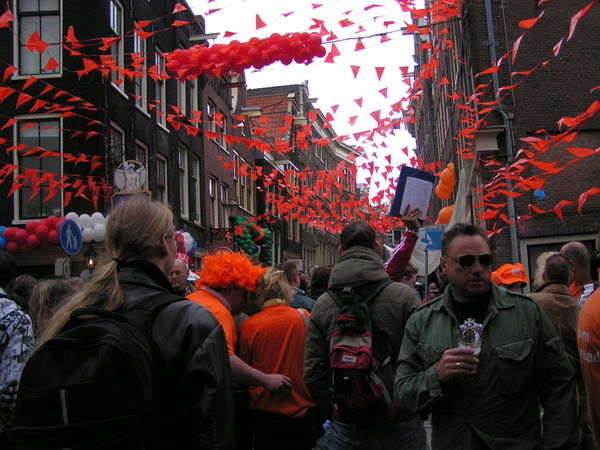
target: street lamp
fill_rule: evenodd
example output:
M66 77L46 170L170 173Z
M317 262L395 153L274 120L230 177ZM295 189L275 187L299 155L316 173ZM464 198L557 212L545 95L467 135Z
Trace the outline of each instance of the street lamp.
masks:
M93 248L91 242L89 248L83 255L84 261L86 268L90 271L90 275L95 267L96 267L98 258L98 254Z
M210 224L209 231L209 243L212 244L214 240L223 240L227 235L229 233L233 234L233 230L235 223L237 212L239 205L235 200L231 199L225 205L226 210L229 216L229 227L223 228L215 228Z

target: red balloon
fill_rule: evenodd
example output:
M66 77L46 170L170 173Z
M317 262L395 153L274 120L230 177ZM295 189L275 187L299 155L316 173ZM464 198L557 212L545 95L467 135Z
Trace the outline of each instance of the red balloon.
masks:
M24 243L19 245L19 251L24 254L29 253L31 252L31 248L28 244Z
M39 247L41 242L40 241L39 237L35 234L30 234L27 239L27 244L30 248L34 249Z
M9 227L3 231L2 237L8 242L16 240L15 239L15 234L17 230L17 228Z
M58 231L56 230L50 230L47 237L48 241L52 244L54 244L59 242L59 238Z
M19 245L17 242L11 241L12 242L7 242L6 249L7 252L11 254L15 254L19 253Z
M42 219L38 221L38 225L47 225L48 219L44 218L45 219Z
M319 58L324 57L326 54L326 50L323 46L319 46L314 49L315 53L315 56Z
M54 229L55 226L58 220L58 217L54 216L50 216L47 218L47 222L46 224L49 229Z
M47 225L42 225L40 224L37 228L35 234L36 234L38 238L42 240L47 238L48 236L49 231L50 231Z
M292 54L291 50L287 50L281 54L280 59L281 63L287 66L288 65L292 62L293 58L293 54Z
M316 33L311 33L307 42L309 46L314 47L321 46L322 42L322 39L320 35Z
M20 244L25 244L27 241L28 235L29 235L27 231L24 229L18 229L15 234L15 240Z
M281 37L278 42L279 47L283 50L285 50L289 49L290 46L292 41L290 37L288 36L281 36Z
M58 231L61 225L66 219L66 218L64 215L57 220L55 227L55 230Z
M30 221L26 224L25 229L29 234L35 233L35 232L38 226L38 222L34 221Z

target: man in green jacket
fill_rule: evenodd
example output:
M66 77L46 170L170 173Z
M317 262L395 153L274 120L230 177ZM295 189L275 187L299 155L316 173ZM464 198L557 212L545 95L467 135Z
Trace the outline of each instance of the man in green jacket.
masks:
M395 385L395 394L399 408L407 412L432 413L432 449L577 449L579 442L577 427L577 400L573 370L566 356L561 342L544 313L536 303L526 296L500 288L490 282L492 258L486 232L477 226L466 224L456 224L445 232L442 241L441 268L448 278L449 285L442 297L426 304L408 319L399 356ZM472 348L459 348L459 336L464 332L476 337L482 347L477 357ZM544 415L540 421L540 405Z

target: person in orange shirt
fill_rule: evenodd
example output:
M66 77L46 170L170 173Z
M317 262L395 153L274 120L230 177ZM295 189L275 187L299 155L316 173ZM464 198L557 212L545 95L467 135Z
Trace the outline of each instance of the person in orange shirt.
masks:
M258 283L255 294L258 302L262 307L262 311L250 317L242 324L240 336L240 356L243 361L262 372L270 373L275 372L284 374L291 379L292 389L281 395L276 395L261 387L250 387L252 417L254 436L254 450L310 450L315 446L317 433L316 428L315 405L303 381L304 347L307 323L310 313L303 309L295 309L291 307L293 292L287 280L285 272L271 268L266 271Z
M253 265L249 258L240 253L213 255L204 256L203 268L198 274L200 278L196 282L196 291L185 297L202 305L212 313L224 329L234 383L251 386L259 386L275 394L287 392L291 387L291 382L288 377L280 374L272 374L264 373L244 363L235 353L237 335L233 316L239 315L247 300L247 293L252 291L256 288L256 284L265 270L259 266Z

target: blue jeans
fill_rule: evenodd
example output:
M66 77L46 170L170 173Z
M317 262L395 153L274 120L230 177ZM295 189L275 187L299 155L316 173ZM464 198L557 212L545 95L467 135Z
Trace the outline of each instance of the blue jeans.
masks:
M346 423L334 421L332 425L332 441L331 450L384 450L388 449L407 450L428 450L427 439L422 418L416 418L410 421L399 423L376 425L365 425L357 423Z

